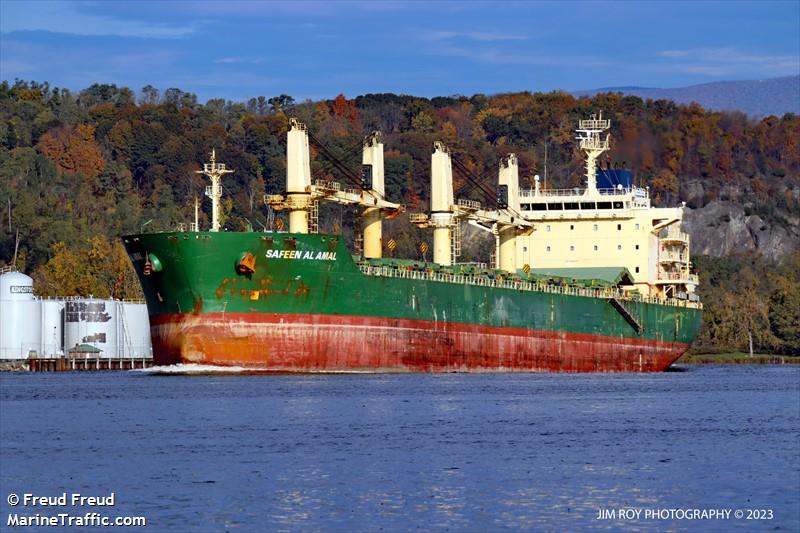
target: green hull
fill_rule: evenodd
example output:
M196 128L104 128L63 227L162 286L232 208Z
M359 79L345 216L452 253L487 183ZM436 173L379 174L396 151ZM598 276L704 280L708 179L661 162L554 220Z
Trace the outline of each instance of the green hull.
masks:
M378 267L355 262L341 239L335 236L261 233L163 233L125 237L125 244L143 286L150 315L156 363L165 364L191 362L255 367L280 371L450 371L618 371L663 370L687 349L700 326L701 310L687 306L621 299L615 292L537 285L512 279L498 280L479 273L470 275L413 268L406 262L383 261Z

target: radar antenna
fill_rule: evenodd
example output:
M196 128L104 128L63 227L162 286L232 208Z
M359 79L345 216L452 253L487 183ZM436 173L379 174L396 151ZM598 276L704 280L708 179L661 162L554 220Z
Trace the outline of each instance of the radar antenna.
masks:
M576 139L580 141L579 147L586 153L587 159L586 163L587 195L597 193L596 178L596 163L597 159L601 154L609 149L610 134L606 135L605 139L601 139L601 133L609 129L611 125L609 119L603 119L601 110L599 117L593 113L589 119L579 120Z

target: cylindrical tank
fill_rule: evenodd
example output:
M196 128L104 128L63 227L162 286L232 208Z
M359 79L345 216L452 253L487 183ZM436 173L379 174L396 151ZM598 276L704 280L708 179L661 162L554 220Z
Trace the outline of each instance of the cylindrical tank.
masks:
M119 302L114 301L89 298L66 301L64 312L64 346L65 352L72 348L81 344L88 344L101 350L100 357L119 357L118 342L118 326L117 319Z
M41 341L42 345L41 352L44 357L58 357L64 355L63 344L63 329L64 319L63 314L65 303L59 300L40 300L41 308Z
M39 355L41 350L41 311L40 302L35 299L33 292L33 282L31 277L18 272L8 272L0 275L0 359L21 359L28 358L31 354Z
M120 339L120 350L124 357L151 357L152 353L149 317L146 305L142 303L122 302L120 306L119 320L122 325L122 335Z

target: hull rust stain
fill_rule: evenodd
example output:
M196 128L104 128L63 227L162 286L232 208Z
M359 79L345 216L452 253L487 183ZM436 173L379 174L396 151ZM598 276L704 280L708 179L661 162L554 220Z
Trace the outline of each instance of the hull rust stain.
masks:
M282 372L510 372L658 372L664 370L688 349L687 343L555 331L406 319L332 315L257 313L209 313L205 314L174 314L152 317L151 331L156 365L187 363L239 366Z

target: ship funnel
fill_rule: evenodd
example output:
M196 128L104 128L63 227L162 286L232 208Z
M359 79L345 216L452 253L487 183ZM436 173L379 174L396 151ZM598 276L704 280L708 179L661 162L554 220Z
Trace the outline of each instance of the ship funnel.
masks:
M454 221L453 208L454 202L452 174L452 164L449 151L443 143L436 141L434 145L434 152L431 158L431 222L434 228L434 235L433 258L434 262L443 265L450 265L452 261L452 229Z
M384 199L384 156L382 139L379 132L374 132L364 140L362 156L363 171L369 175L369 180L362 179L362 183L375 199L380 200ZM381 207L374 207L365 207L362 217L364 257L369 258L382 258L382 222Z
M292 117L290 121L290 128L287 134L287 201L289 205L289 231L293 233L309 233L308 211L310 206L310 191L311 181L308 132L305 125Z

